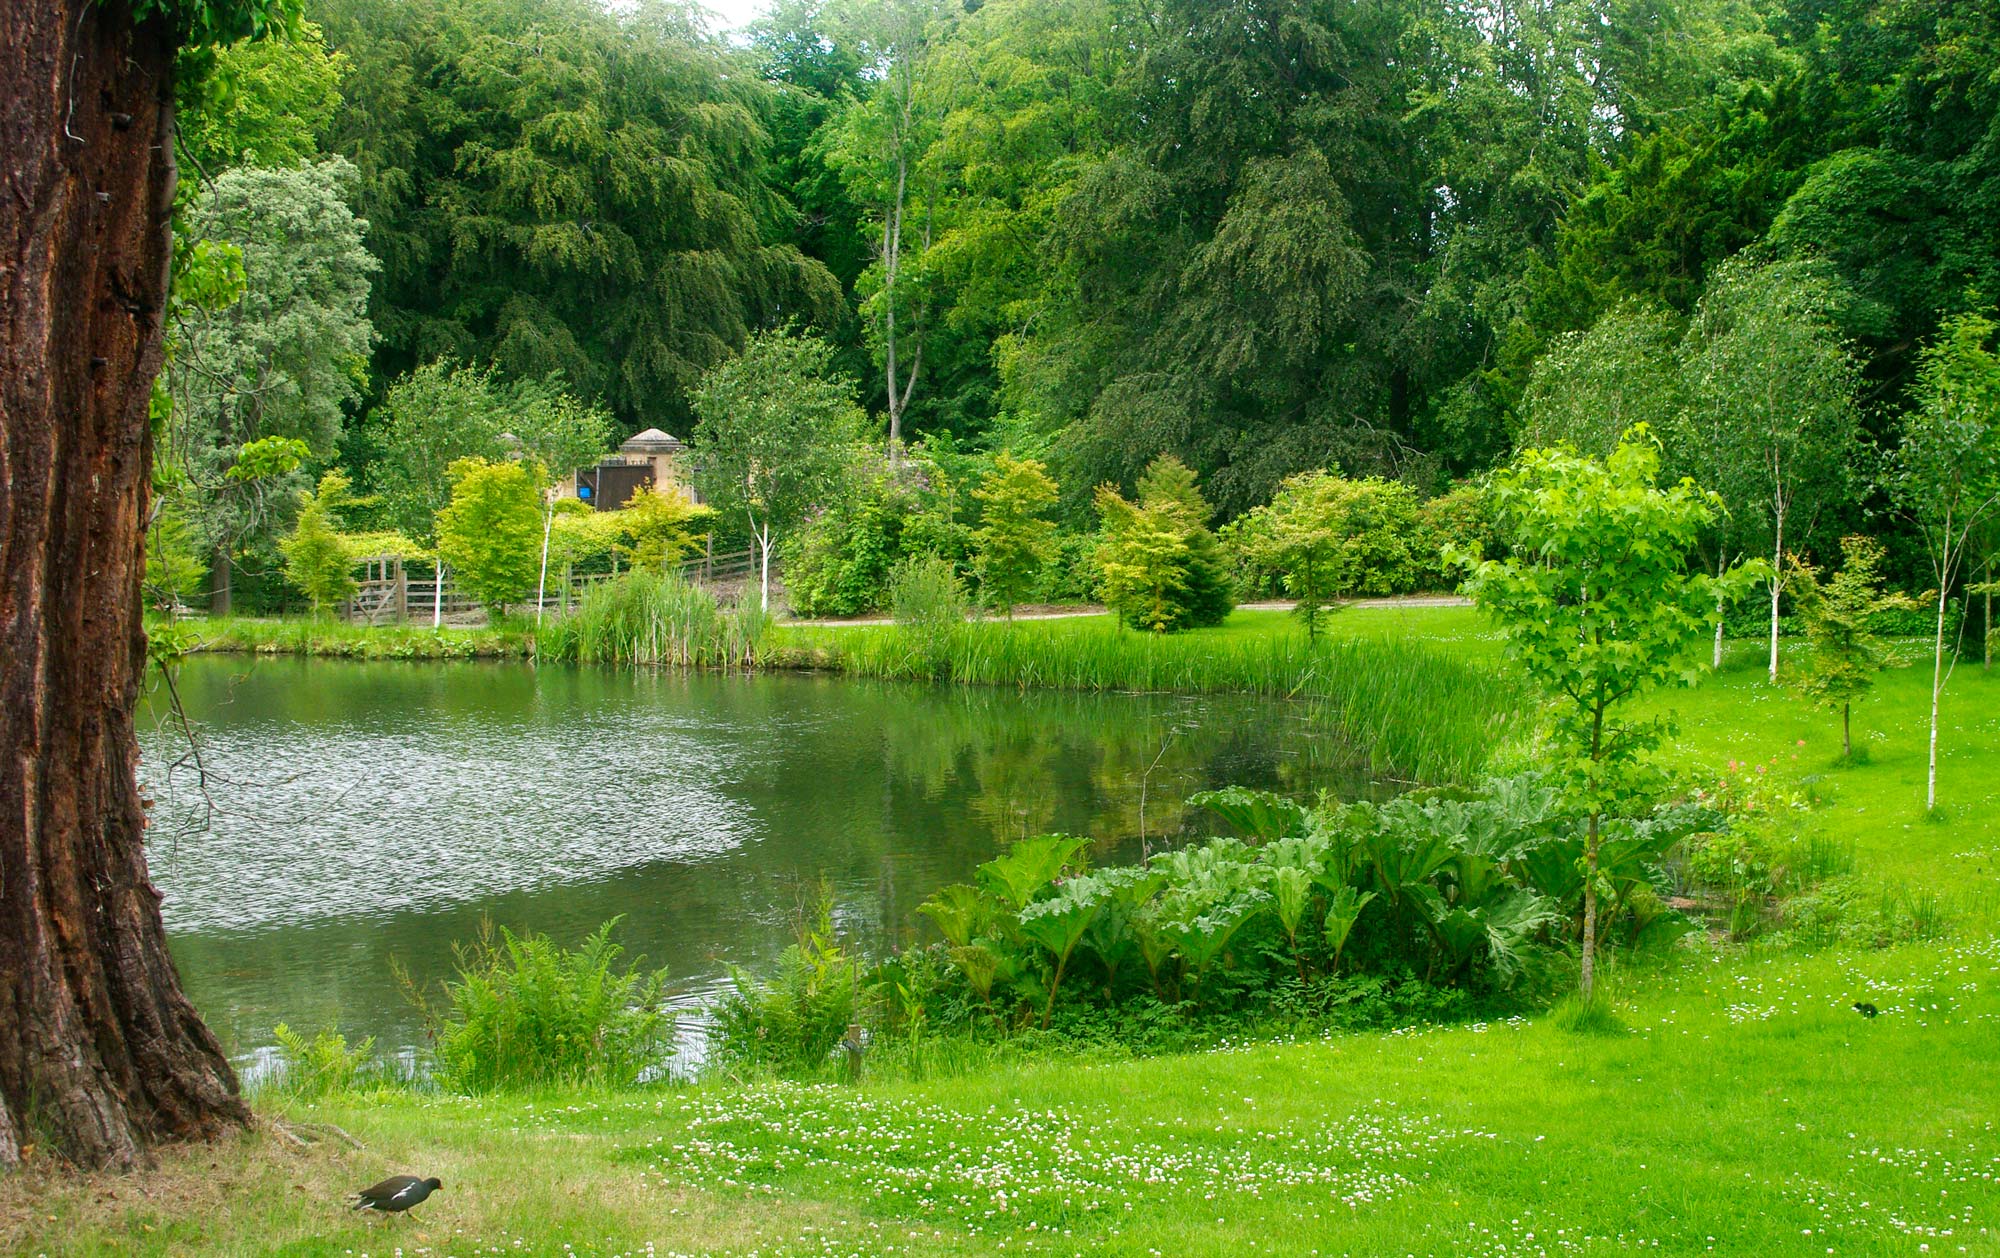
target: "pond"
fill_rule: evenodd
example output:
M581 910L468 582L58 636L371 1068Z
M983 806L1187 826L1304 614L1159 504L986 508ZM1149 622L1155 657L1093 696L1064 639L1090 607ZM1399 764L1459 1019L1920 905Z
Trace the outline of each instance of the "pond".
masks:
M269 1061L274 1023L376 1037L378 1054L415 1060L424 1026L398 975L429 989L453 973L454 946L477 938L483 919L572 943L614 916L627 950L669 970L683 1017L683 1052L699 1054L702 1009L727 982L728 965L766 965L790 940L801 899L830 883L844 932L876 950L915 935L917 904L1021 836L1057 830L1092 837L1097 860L1130 859L1188 837L1187 794L1232 782L1305 796L1382 794L1303 704L1230 696L1086 695L880 684L813 675L724 676L479 664L365 663L200 655L187 661L178 680L208 783L202 789L184 735L157 694L141 713L142 779L157 797L149 853L175 955L191 997L235 1058L253 1073Z

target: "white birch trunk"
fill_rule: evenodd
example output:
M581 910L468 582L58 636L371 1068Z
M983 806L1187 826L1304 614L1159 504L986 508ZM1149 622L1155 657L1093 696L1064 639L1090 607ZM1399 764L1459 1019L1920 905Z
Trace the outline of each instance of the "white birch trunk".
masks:
M1927 784L1926 811L1936 809L1936 795L1938 747L1939 703L1944 674L1942 645L1947 603L1945 583L1941 580L1939 594L1934 643L1934 671L1931 701L1928 749Z
M1782 549L1774 560L1774 573L1770 585L1770 630L1768 675L1770 683L1777 684L1779 669L1779 614L1782 583L1775 570L1775 564L1782 561Z
M752 535L758 546L760 565L760 607L765 614L769 615L770 557L771 545L769 525L767 521L760 529L752 514L751 519Z
M1724 595L1718 591L1717 600L1717 616L1714 632L1712 670L1720 671L1723 660L1724 629L1723 618L1726 608ZM1717 580L1720 581L1726 573L1727 565L1727 552L1718 546L1718 557Z
M1783 538L1788 505L1788 499L1781 482L1774 495L1774 547L1770 588L1770 627L1769 682L1777 685L1779 674L1779 611L1780 597L1784 584L1784 551ZM1778 467L1775 455L1773 461L1775 480Z
M538 631L542 625L546 591L546 582L553 515L551 498L545 505L545 525L538 582L536 626Z

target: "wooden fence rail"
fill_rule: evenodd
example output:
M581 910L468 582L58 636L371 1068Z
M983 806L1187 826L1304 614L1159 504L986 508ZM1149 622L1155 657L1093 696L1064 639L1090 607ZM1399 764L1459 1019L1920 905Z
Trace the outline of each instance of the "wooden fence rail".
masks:
M458 590L447 569L443 577L441 598L438 579L412 579L402 560L391 556L361 561L365 575L345 609L347 618L355 623L374 624L424 622L435 615L445 618L467 615L478 610L478 603ZM747 548L720 554L708 553L681 563L680 576L694 584L708 586L740 580L756 573L755 550ZM577 604L593 585L622 575L615 565L612 573L551 573L541 604L543 610L565 611ZM534 607L532 597L520 605Z

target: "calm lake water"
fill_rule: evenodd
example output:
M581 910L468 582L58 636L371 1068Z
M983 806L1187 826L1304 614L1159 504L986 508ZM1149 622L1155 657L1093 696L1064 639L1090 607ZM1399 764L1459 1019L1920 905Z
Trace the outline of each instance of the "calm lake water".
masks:
M376 1037L378 1053L412 1055L424 1037L395 971L432 986L452 973L453 943L475 939L482 919L572 942L614 916L627 949L669 969L684 1017L684 1048L699 1052L700 1007L726 982L726 966L768 963L788 943L801 896L830 880L843 929L874 949L914 935L919 902L1025 834L1061 831L1092 836L1101 861L1184 840L1199 821L1180 807L1189 792L1236 782L1301 795L1379 793L1304 705L1235 697L1056 694L878 684L815 676L720 677L497 664L358 663L197 656L186 663L179 684L209 778L204 797L184 738L156 698L141 715L142 777L158 797L149 855L178 963L191 996L231 1053L252 1070L268 1059L274 1023Z

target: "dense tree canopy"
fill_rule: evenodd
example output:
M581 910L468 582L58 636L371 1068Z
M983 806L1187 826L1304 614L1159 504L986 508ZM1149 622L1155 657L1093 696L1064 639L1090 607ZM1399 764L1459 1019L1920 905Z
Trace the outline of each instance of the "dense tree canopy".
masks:
M239 547L270 541L278 527L289 523L296 494L311 481L299 471L303 460L324 464L336 455L349 408L359 399L374 335L365 313L376 262L363 246L365 224L355 218L344 197L354 173L347 162L334 158L276 169L247 166L224 170L196 199L184 217L199 240L240 269L240 288L225 301L179 301L165 382L172 410L161 461L177 507L191 514L213 555L212 571L220 589L227 590L231 557ZM276 449L290 454L276 465L256 460Z
M604 397L629 431L651 425L685 432L688 392L702 373L740 348L750 331L789 318L836 318L841 294L832 274L793 244L794 214L767 178L771 97L745 60L703 31L692 8L656 0L616 11L588 0L416 0L329 0L318 11L332 42L352 64L348 90L328 141L363 171L360 207L384 264L372 312L385 341L378 369L394 372L440 356L491 362L504 372L538 378L559 371L589 395Z
M378 337L365 399L379 402L404 374L443 358L514 381L561 377L627 432L649 425L687 436L695 383L757 335L795 322L823 337L884 435L1039 457L1063 487L1066 525L1088 525L1094 485L1130 486L1162 452L1186 461L1225 518L1265 503L1289 475L1334 465L1434 492L1548 439L1604 453L1630 423L1653 426L1671 472L1701 475L1743 443L1747 389L1728 334L1756 276L1810 299L1812 332L1835 359L1842 430L1893 449L1923 344L1951 314L1990 307L2000 285L2000 21L1980 0L1534 0L1530 3L1270 0L773 0L744 32L724 38L678 0L606 8L589 0L321 0L295 42L209 54L229 88L189 89L186 148L201 166L292 165L315 150L342 155L360 171L350 200L376 259L368 312ZM1881 494L1858 484L1787 520L1786 535L1816 546L1881 514ZM1702 542L1712 559L1777 542L1772 508L1720 486L1732 503ZM351 401L345 457L362 484L382 447ZM1889 570L1914 572L1914 546L1891 539Z

